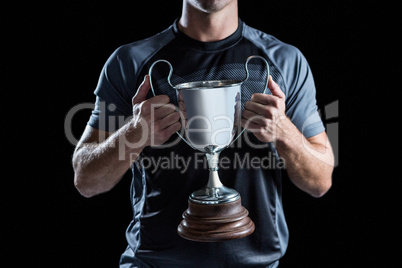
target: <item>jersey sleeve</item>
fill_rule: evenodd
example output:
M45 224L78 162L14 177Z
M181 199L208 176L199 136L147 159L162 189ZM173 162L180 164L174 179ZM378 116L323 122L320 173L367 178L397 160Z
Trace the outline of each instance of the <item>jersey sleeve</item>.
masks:
M95 92L96 98L95 107L87 124L98 129L113 132L122 127L132 114L132 105L131 100L132 96L132 86L130 82L130 77L134 77L130 73L130 66L128 62L128 58L124 57L124 53L120 47L109 58L102 69Z
M318 112L316 101L316 88L311 70L306 59L298 49L290 45L286 45L284 62L282 65L282 74L284 77L286 88L285 87L286 103L286 114L303 135L307 138L317 135L325 130L324 126Z

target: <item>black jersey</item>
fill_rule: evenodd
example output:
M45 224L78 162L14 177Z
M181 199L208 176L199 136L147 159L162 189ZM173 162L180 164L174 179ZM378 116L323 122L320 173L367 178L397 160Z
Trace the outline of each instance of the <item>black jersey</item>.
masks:
M285 253L288 242L288 232L281 200L281 163L273 144L259 142L254 135L246 131L235 143L221 153L220 178L225 186L236 189L240 193L243 206L249 211L249 215L255 224L255 232L247 237L230 241L211 243L192 242L181 238L177 233L177 227L186 208L189 195L206 185L209 173L203 154L191 148L174 134L163 148L146 147L132 166L133 179L130 193L133 212L133 219L127 229L126 236L129 245L121 258L120 267L275 267L279 258ZM272 36L252 28L239 20L239 26L235 33L223 40L215 42L201 42L190 38L178 30L177 21L169 28L155 36L119 47L110 57L103 68L95 93L97 97L96 104L88 124L102 130L115 131L125 123L132 113L132 99L153 62L160 59L168 60L173 67L172 84L176 85L183 82L230 79L243 80L246 76L244 65L247 58L252 55L262 56L269 62L270 74L286 96L286 114L306 138L319 134L325 130L317 111L315 96L315 87L311 71L306 60L298 49L282 42ZM255 93L264 91L266 72L264 64L257 59L249 62L250 78L241 86L242 105ZM156 93L169 95L172 103L177 104L176 92L166 81L169 69L166 64L155 65L152 76ZM150 90L148 97L153 96Z

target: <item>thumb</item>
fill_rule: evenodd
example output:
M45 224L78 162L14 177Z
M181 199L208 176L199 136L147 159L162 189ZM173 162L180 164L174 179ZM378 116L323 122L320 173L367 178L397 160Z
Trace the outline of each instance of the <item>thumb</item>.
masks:
M281 98L285 99L285 94L283 92L280 88L279 85L274 82L271 75L269 75L269 78L268 87L274 97L275 96Z
M149 75L146 75L143 81L139 87L135 95L132 100L132 104L134 105L142 102L146 100L146 97L150 88L150 86Z

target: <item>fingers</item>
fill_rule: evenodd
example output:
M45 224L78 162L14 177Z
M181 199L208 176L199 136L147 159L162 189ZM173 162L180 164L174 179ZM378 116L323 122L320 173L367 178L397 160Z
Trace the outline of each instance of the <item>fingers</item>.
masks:
M180 116L176 108L173 104L169 103L169 97L161 95L152 98L144 102L143 107L142 105L142 110L144 114L149 116L151 124L153 124L156 130L159 131L163 130L179 122Z
M282 99L285 99L285 95L280 88L279 85L274 82L271 75L270 74L268 84L268 88L269 88L273 96L275 96Z
M171 114L177 114L178 116L178 113L175 106L173 104L167 103L169 104L157 105L153 106L155 107L153 118L154 116L155 120L163 119Z
M260 123L256 123L255 121L248 120L244 118L242 118L241 121L241 126L246 129L247 129L253 133L257 133L264 129L264 125Z
M242 120L251 121L252 121L258 124L264 124L266 120L266 117L260 115L256 113L249 110L244 110L244 111L242 115Z
M150 79L148 75L146 75L132 100L133 108L133 122L140 122L148 126L146 132L147 133L142 133L147 136L147 145L156 146L162 144L168 140L172 134L180 130L181 127L180 116L174 105L170 103L170 98L166 95L159 95L146 99L150 88Z
M280 88L273 80L271 76L269 76L268 88L269 88L272 94L273 95L269 95L264 93L257 93L253 94L251 100L262 104L275 104L278 100L275 99L284 100L285 100L285 95Z
M139 87L135 95L132 99L132 104L135 105L145 101L150 105L156 105L160 104L161 105L169 103L170 101L169 97L166 95L160 95L147 99L146 98L150 88L150 80L149 75L146 75L143 81Z
M277 84L273 81L270 75L268 85L270 88L273 95L266 94L262 93L256 93L252 95L251 100L245 103L245 111L249 110L249 111L253 112L258 115L261 115L269 117L274 115L280 112L285 112L285 96L284 94Z
M176 111L175 113L171 113L163 118L158 120L153 121L150 126L150 132L151 140L155 142L150 144L152 145L158 145L163 143L172 136L175 132L180 130L181 128L181 124L179 120L180 118L179 114Z
M166 95L159 95L152 97L145 101L148 104L146 105L151 105L157 107L158 105L161 106L165 105L170 103L170 100L168 96Z
M135 95L132 100L132 104L134 105L146 100L146 97L150 88L150 84L149 75L146 75L143 81L139 87Z
M173 113L168 116L163 120L161 120L159 126L158 124L159 130L159 131L163 131L171 136L174 132L179 131L181 128L181 124L179 120L177 120L181 118L180 117L177 113Z
M269 105L270 101L268 100L265 101L266 103L257 102L252 99L251 101L246 102L244 112L249 111L250 111L256 114L270 116L268 115L272 115L272 107L277 107L274 105Z
M268 95L269 94L264 94L260 95L254 94L251 99L251 100L245 103L245 111L250 111L256 114L265 116L270 117L275 115L280 112L284 112L285 110L285 106L284 101L274 96Z
M285 99L285 95L277 84L273 80L271 76L269 76L268 87L273 95L256 93L252 95L251 100L245 103L245 108L242 114L241 123L242 126L255 134L258 139L264 142L274 141L276 138L276 127L284 117L286 108Z

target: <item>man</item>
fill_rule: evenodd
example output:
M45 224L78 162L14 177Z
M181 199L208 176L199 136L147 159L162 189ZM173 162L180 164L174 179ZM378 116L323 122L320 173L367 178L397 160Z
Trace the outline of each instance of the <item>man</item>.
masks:
M128 246L120 261L121 267L277 267L287 247L288 233L281 202L281 173L277 166L248 166L246 162L232 164L230 168L220 169L220 177L224 185L235 189L242 195L242 203L250 212L250 217L255 223L255 233L241 239L212 243L191 242L178 236L176 229L181 220L181 214L187 207L187 199L190 193L202 187L206 182L208 171L200 161L196 151L182 141L178 142L175 132L181 129L180 116L174 107L177 102L174 90L166 82L167 72L162 63L152 78L160 94L154 97L150 91L148 72L150 65L158 59L167 59L174 67L173 84L198 80L241 79L245 77L244 64L248 56L260 55L269 62L271 75L268 85L271 94L261 94L264 83L264 66L256 61L250 65L250 79L242 87L242 100L250 100L243 103L242 126L249 130L235 145L221 152L221 158L234 159L248 159L281 158L285 164L291 181L299 188L315 197L320 197L330 189L333 166L333 154L322 123L317 112L314 81L308 63L298 49L244 24L238 17L236 0L183 0L182 17L163 32L150 38L122 46L113 53L103 68L95 93L97 97L95 108L74 153L75 185L82 195L89 197L108 191L114 187L131 166L133 174L131 196L133 219L126 232ZM160 159L183 159L182 165L162 166Z

